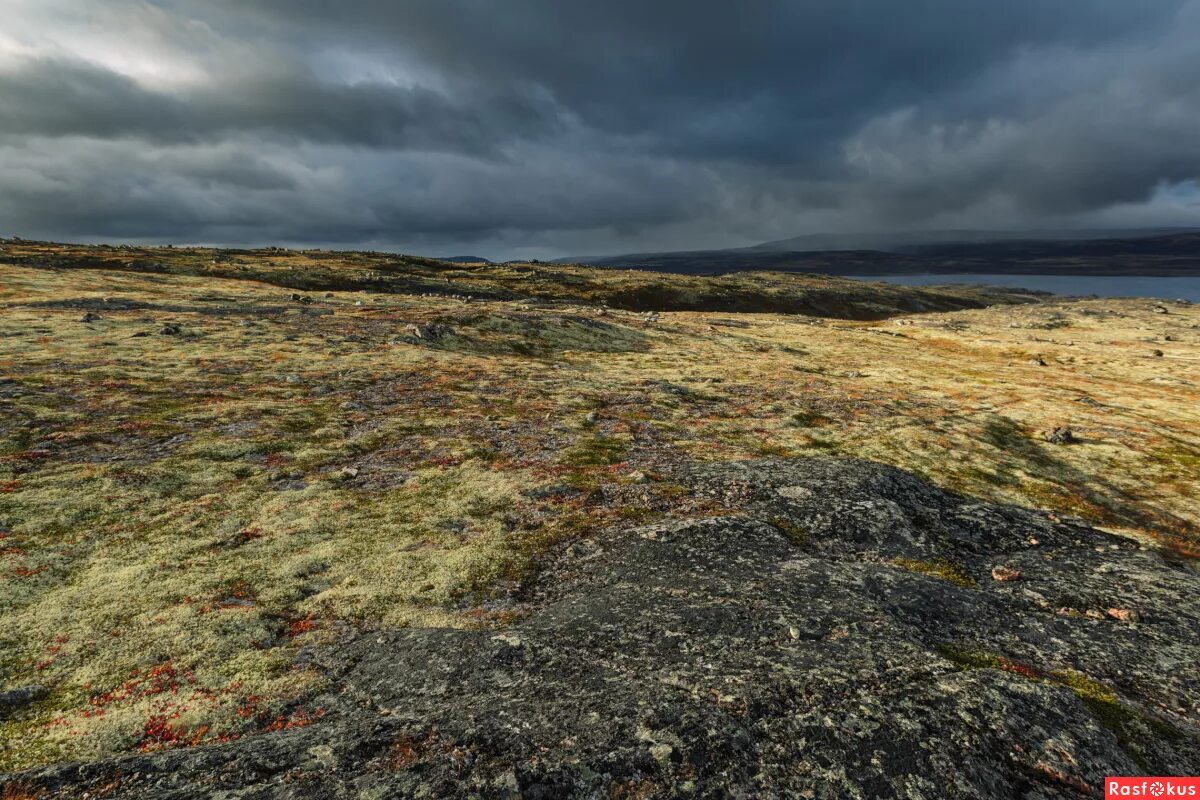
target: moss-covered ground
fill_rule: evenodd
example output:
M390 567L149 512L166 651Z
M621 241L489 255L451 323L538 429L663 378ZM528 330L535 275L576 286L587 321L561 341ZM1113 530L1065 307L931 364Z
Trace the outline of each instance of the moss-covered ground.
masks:
M0 771L74 758L219 740L309 722L323 713L308 702L322 678L307 667L305 652L345 626L499 626L521 613L518 589L548 546L595 530L714 510L671 481L672 468L687 461L839 453L891 463L968 494L1071 514L1196 555L1200 541L1200 310L1183 304L1106 300L1048 302L860 321L795 314L731 312L771 310L756 293L818 296L833 316L865 319L967 291L925 294L804 276L693 279L534 265L468 266L360 255L180 250L136 251L10 244L0 263L0 689L41 685L46 695L0 725ZM731 309L670 312L647 318L665 285L672 292L719 292ZM955 580L952 564L900 564ZM1044 434L1067 424L1075 442L1051 445Z

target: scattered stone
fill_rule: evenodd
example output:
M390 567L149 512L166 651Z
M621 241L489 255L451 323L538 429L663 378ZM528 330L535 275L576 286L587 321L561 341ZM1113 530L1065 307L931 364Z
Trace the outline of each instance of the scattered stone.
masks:
M1141 618L1139 613L1132 609L1120 608L1115 607L1107 609L1107 615L1111 618L1118 621L1133 624L1140 622Z
M1006 566L996 566L992 568L991 573L993 580L1000 582L1011 582L1020 580L1022 577L1022 571Z
M1150 356L1160 358L1164 356L1164 352L1159 349L1153 349Z
M48 694L47 687L37 684L30 685L4 691L0 691L0 721L7 719L11 714L44 697Z
M100 315L95 314L91 312L87 312L84 316L80 318L80 321L84 323L89 323L103 319Z
M1154 312L1160 314L1168 314L1169 312L1165 306L1161 305L1155 305L1153 308Z
M338 473L339 476L344 479L352 479L358 476L359 472L358 468L349 466L341 469Z
M182 328L178 323L168 322L159 331L159 335L180 335L182 332Z
M551 499L560 500L578 497L582 494L578 489L565 484L555 484L523 490L522 494L531 499L538 500L544 500Z
M585 416L585 423L589 425L594 425L598 419L598 415L596 411L589 411Z
M1067 426L1057 426L1045 437L1047 442L1055 444L1070 444L1078 441L1072 429Z
M1029 364L1036 366L1047 366L1047 362L1040 355L1029 360Z

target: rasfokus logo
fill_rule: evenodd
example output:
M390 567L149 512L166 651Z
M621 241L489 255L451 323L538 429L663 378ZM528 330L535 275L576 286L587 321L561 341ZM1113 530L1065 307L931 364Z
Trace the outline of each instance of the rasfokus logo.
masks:
M1200 800L1200 777L1106 777L1105 782L1105 800L1112 798L1196 798Z

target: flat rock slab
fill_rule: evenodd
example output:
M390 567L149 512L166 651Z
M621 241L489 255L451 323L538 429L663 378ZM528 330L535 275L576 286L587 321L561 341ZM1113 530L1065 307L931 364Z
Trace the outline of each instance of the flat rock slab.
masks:
M902 471L862 461L813 458L690 467L677 479L737 510L730 516L669 524L577 543L546 570L534 614L499 631L404 629L360 634L315 656L330 678L326 716L310 727L251 737L224 745L168 751L85 765L65 765L8 779L69 797L103 788L111 798L523 797L528 798L1077 798L1102 796L1102 778L1114 774L1200 774L1200 577L1194 567L1158 550L1034 511L989 505L943 492ZM996 565L1019 571L1020 580L992 580ZM1110 608L1136 611L1132 622L1106 613Z

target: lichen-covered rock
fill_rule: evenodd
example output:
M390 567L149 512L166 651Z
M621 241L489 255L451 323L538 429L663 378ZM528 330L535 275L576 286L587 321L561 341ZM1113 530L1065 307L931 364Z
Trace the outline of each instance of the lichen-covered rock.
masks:
M1200 579L1193 566L1137 543L1031 511L983 504L938 490L908 473L866 462L818 459L702 465L678 479L735 509L735 514L600 536L564 550L530 592L531 616L499 631L409 629L362 632L314 657L329 676L331 691L317 701L328 713L313 725L210 747L176 750L80 766L68 765L10 778L69 798L103 787L109 796L134 798L527 797L1081 798L1098 796L1105 774L1200 774ZM1021 573L1021 581L993 581L990 569L998 563ZM1118 619L1108 609L1137 610Z

